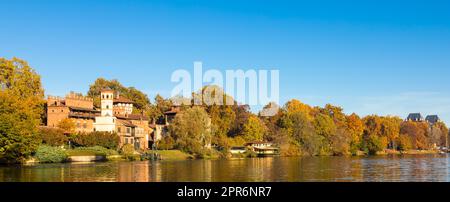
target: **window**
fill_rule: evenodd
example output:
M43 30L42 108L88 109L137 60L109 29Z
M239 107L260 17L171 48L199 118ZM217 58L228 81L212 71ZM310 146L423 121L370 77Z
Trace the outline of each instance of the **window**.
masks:
M128 138L125 138L125 144L128 144Z
M106 105L106 109L109 109L109 105Z
M83 125L83 129L84 127L86 130L87 126L87 123L84 123Z
M130 139L130 143L133 144L134 143L133 139Z
M131 133L130 128L127 128L126 132L127 130L127 133Z

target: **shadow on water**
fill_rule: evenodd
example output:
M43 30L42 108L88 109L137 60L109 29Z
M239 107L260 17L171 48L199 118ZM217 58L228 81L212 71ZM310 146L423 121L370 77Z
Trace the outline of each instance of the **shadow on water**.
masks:
M0 181L9 182L176 182L289 182L330 182L397 181L417 182L428 181L443 181L447 183L450 179L449 172L448 155L415 155L410 156L344 157L307 157L303 158L287 157L219 160L203 160L140 162L111 162L75 164L41 164L29 166L0 166Z

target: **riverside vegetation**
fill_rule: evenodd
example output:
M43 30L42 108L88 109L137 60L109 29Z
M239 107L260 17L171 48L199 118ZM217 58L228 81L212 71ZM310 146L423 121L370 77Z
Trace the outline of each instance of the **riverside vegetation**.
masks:
M211 158L228 157L228 150L233 146L239 146L249 141L272 141L280 147L280 154L284 156L298 156L379 154L387 151L393 152L415 150L430 150L437 146L448 146L448 128L442 121L433 125L423 122L403 121L400 117L372 115L360 118L356 113L348 115L344 113L342 108L328 104L323 107L312 107L293 98L280 108L271 102L263 109L274 108L278 109L276 116L266 117L251 112L249 106L243 105L217 105L183 106L169 127L167 135L158 144L159 150L179 150L185 153L162 151L167 156L177 158ZM16 58L8 59L0 58L0 163L22 163L34 157L43 162L61 162L66 160L69 155L109 155L122 154L127 159L137 159L133 148L130 144L118 149L117 134L95 132L88 134L78 134L73 132L74 124L68 119L61 122L58 129L39 127L45 124L45 107L44 92L39 75L23 60ZM153 120L157 120L174 105L171 100L157 95L153 104L145 94L133 87L125 87L118 81L99 78L90 87L88 94L94 100L94 105L99 106L99 94L101 89L107 87L136 102L134 113L144 114ZM217 87L207 88L220 99L232 99ZM205 87L198 94L205 92ZM209 150L211 144L215 148ZM194 125L192 120L196 120Z

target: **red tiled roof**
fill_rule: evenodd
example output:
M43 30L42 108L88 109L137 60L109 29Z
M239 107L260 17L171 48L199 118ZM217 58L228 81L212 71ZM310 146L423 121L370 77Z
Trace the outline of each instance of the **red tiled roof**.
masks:
M124 97L120 97L116 98L112 101L115 103L128 103L132 104L134 103L133 101L128 99Z
M118 119L117 122L119 125L123 125L127 127L138 127L130 122L130 121Z
M117 115L115 116L119 119L130 120L148 120L148 117L138 114L131 114L127 115Z

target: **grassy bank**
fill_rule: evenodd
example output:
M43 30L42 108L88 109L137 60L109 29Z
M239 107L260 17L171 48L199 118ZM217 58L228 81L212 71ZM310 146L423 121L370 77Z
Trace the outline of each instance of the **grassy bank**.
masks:
M409 150L405 151L389 150L384 150L386 151L378 152L377 155L413 155L430 154L438 154L439 152L439 150Z
M105 156L118 155L118 153L117 151L108 149L101 147L95 146L97 147L82 147L74 149L66 150L66 154L69 156Z
M160 156L161 160L185 160L192 159L196 158L194 156L183 152L179 150L160 150L156 152L156 153ZM153 151L149 151L148 154L154 154L154 152Z

